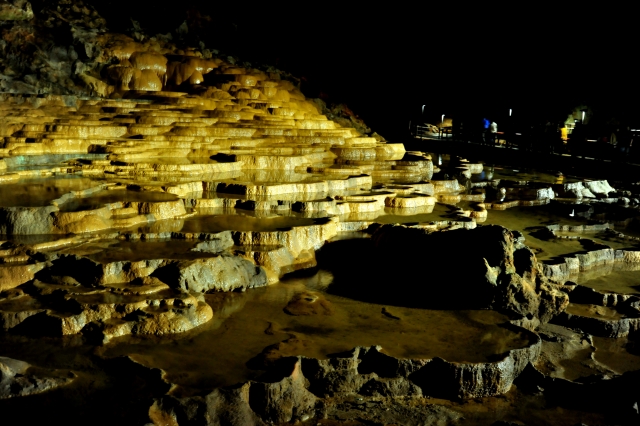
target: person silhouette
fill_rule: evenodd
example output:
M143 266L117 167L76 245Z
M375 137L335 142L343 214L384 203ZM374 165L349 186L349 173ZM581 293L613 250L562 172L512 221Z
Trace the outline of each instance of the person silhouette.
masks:
M482 144L486 144L487 145L489 144L488 137L488 133L490 125L490 121L486 118L483 118L482 123L482 129L481 140Z
M492 145L496 145L497 141L497 137L498 127L496 122L492 121L489 127L490 136L490 140Z

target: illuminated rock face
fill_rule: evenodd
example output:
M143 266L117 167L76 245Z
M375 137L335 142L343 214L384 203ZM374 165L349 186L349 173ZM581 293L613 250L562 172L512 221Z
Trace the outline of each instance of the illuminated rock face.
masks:
M33 12L31 6L29 2L25 0L14 0L12 1L3 1L0 5L0 21L19 21L28 20L33 18Z
M51 96L43 98L5 97L2 103L5 116L1 182L16 183L38 176L78 175L107 182L42 201L40 206L1 206L3 235L89 233L143 226L154 226L154 233L180 230L180 223L213 210L247 209L265 216L290 211L313 217L336 215L350 222L374 217L389 206L396 210L431 211L435 201L428 183L434 170L430 158L419 153L406 154L401 144L390 144L360 135L355 129L342 127L319 114L316 104L308 101L292 83L259 71L239 68L222 61L185 57L178 64L159 53L130 52L121 46L113 55L128 64L110 67L105 82L134 99L112 100L93 100ZM295 266L313 266L313 251L338 232L340 219L322 225L294 228L290 231L236 232L235 243L240 246L285 246L279 256L247 255L270 264L270 282ZM133 79L147 71L156 73L165 88L180 85L194 72L222 76L221 82L200 90L199 82L189 83L192 93L161 91L147 98L143 90L129 92ZM17 164L55 163L63 159L67 162L38 171L14 170ZM407 183L396 191L383 188L390 183ZM384 187L372 190L373 182Z
M344 106L327 107L322 101L305 99L294 78L278 71L242 67L207 50L179 49L166 39L110 34L91 6L62 0L58 6L74 31L75 47L48 45L37 81L16 72L0 81L0 343L15 355L41 353L39 345L52 341L55 347L91 347L91 355L70 348L78 374L45 358L32 365L0 351L0 400L13 400L45 392L62 392L97 373L86 365L114 373L101 363L123 354L157 386L147 399L134 398L144 409L142 424L251 424L299 422L325 418L395 424L456 423L474 409L426 404L424 395L454 399L513 398L512 384L522 375L534 376L546 368L561 371L568 355L544 350L549 343L565 344L558 323L609 339L629 337L640 331L637 297L598 291L567 281L586 272L616 265L632 268L640 262L638 251L596 246L583 253L555 257L556 263L540 263L537 251L525 245L523 235L500 226L476 226L492 219L492 211L552 205L551 201L623 200L610 198L616 191L605 181L543 183L498 179L476 180L485 166L456 158L440 170L424 152L406 152L402 144L385 142ZM26 34L44 37L26 1L1 2L0 17L18 22L4 34L15 45ZM547 227L547 232L588 232L613 226L590 225L579 228ZM550 383L536 376L541 388L579 385L562 376ZM320 270L303 286L287 273ZM571 350L584 351L581 338L571 337ZM267 371L265 375L237 373L245 368ZM76 46L83 46L87 59L79 60ZM592 355L590 367L603 371ZM162 379L150 375L162 368Z
M47 235L45 243L30 244L10 243L0 270L3 290L13 290L0 303L4 329L46 329L58 336L88 333L106 340L127 334L160 335L183 332L212 319L211 309L196 295L207 292L241 290L277 282L285 273L316 266L315 252L344 229L364 229L390 205L395 210L432 211L435 201L429 180L434 172L430 158L418 153L406 154L402 145L382 142L330 121L290 82L257 70L239 68L223 61L190 56L167 56L158 52L144 52L120 38L102 38L119 64L108 67L100 84L107 94L118 93L126 99L85 99L61 96L36 97L4 95L0 101L3 115L0 182L6 185L7 202L0 207L0 233L10 239ZM122 240L141 241L142 256L133 254L109 260L110 248ZM169 247L178 240L190 245L180 252L169 250L143 254L156 241ZM220 82L202 87L203 77L214 73ZM54 289L64 295L62 302L52 302L48 295ZM60 189L61 177L75 183L67 193ZM72 304L74 315L61 314ZM385 189L392 183L402 184L395 190ZM39 283L23 291L21 286L33 282ZM191 93L166 90L179 88ZM149 295L138 301L136 294Z
M470 268L464 279L473 285L457 288L466 295L443 295L452 304L475 298L477 308L500 310L512 314L517 343L496 362L467 364L428 359L413 359L411 370L389 377L331 366L313 358L297 360L280 377L246 382L237 392L215 391L204 400L167 397L155 403L148 414L155 423L182 423L191 415L181 410L198 403L222 419L235 415L241 421L290 421L314 415L320 400L330 393L420 397L432 374L445 368L446 392L468 398L504 394L527 363L538 358L540 342L526 331L560 311L566 303L564 293L537 276L535 256L523 271L516 271L513 260L516 241L505 229L494 235L474 228L487 217L483 191L468 191L457 179L433 180L434 167L428 154L405 151L403 146L363 135L328 119L289 82L260 71L236 67L224 62L171 57L134 50L116 66L109 67L102 85L122 99L4 96L0 105L5 116L0 180L9 200L0 207L0 231L5 237L0 324L6 333L65 337L81 336L86 341L105 344L124 338L187 336L222 320L207 301L205 294L259 289L278 282L285 274L318 266L317 252L329 250L326 243L362 231L372 233L380 252L355 265L376 264L353 278L362 279L372 273L394 280L403 276L388 264L403 262L398 245L406 245L411 252L424 254L422 244L436 249L429 257L438 263L441 241L494 241L505 246L493 263ZM283 309L287 315L299 317L333 316L336 308L319 293L308 292L294 295ZM401 243L393 241L397 230L378 226L386 221L407 221L418 216L422 224L407 226ZM464 176L481 173L482 164L466 165ZM202 88L201 83L214 74L221 81ZM457 383L457 374L484 378ZM351 252L342 259L351 262L360 255ZM404 261L418 265L422 259L409 256ZM352 385L343 389L337 384L354 379ZM464 202L464 208L443 207ZM442 292L435 285L433 298Z

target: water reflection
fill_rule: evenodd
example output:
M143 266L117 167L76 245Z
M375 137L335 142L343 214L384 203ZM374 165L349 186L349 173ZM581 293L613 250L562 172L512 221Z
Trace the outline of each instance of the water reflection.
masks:
M130 354L133 359L150 367L161 368L170 382L180 385L175 392L189 393L189 389L208 389L218 386L229 385L256 377L259 373L245 365L267 347L289 339L289 344L279 345L278 356L300 355L323 358L329 354L344 351L357 346L381 345L387 353L397 357L430 358L438 356L451 361L481 362L510 349L524 347L530 343L527 336L500 326L508 318L493 311L436 311L379 305L329 294L324 290L333 282L333 275L329 271L319 270L314 275L291 277L267 288L252 289L243 293L226 293L207 295L206 300L214 309L214 320L203 326L189 338L173 340L162 345L130 337L115 341L103 350L105 356ZM320 297L326 310L285 309L294 301L300 302L302 293L304 303L316 303Z

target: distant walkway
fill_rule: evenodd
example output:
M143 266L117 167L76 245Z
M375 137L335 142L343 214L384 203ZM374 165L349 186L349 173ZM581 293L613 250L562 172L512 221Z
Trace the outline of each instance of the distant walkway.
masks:
M590 157L577 157L564 153L557 153L528 151L515 147L508 147L504 145L489 146L473 142L467 142L455 141L449 138L408 138L404 143L407 150L441 153L461 156L474 161L479 161L489 165L505 165L557 172L559 171L566 175L598 179L619 180L634 182L640 182L640 164L612 159L602 159Z

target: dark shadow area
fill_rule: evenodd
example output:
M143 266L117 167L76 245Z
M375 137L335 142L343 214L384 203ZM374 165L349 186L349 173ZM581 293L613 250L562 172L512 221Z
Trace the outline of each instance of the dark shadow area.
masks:
M607 376L591 376L579 382L545 376L529 364L515 381L516 386L522 391L533 394L543 391L549 407L561 407L589 412L604 413L611 418L611 424L636 425L640 422L640 416L637 409L637 402L640 398L640 393L635 385L640 375L638 371L626 373L611 379Z
M453 400L458 399L458 390L459 386L456 380L456 372L453 365L440 358L435 358L422 368L409 376L410 380L422 389L423 394L438 398Z
M52 262L52 266L44 269L34 276L38 279L47 282L56 282L56 277L71 277L79 283L86 286L91 287L96 286L103 274L102 266L86 258L78 257L74 255L62 255Z
M406 377L413 373L416 367L411 361L403 359L395 358L377 350L370 350L365 353L360 355L360 362L358 365L358 374L365 374L376 373L379 377L386 378L393 378L399 376Z
M0 410L4 413L12 413L11 418L18 424L25 425L55 424L74 425L141 425L149 422L148 411L155 398L159 398L169 390L170 386L161 380L161 370L147 368L135 363L128 358L123 357L105 360L93 358L89 364L73 370L79 374L71 384L39 394L0 400ZM81 371L96 368L102 370L96 379L91 379Z
M524 228L524 229L529 235L538 239L547 241L556 238L552 231L551 231L545 226L532 226Z
M280 381L287 377L290 377L293 373L295 369L295 365L298 360L298 357L284 357L276 360L271 364L266 372L255 379L255 381L267 383L275 383ZM259 396L264 397L264 394Z
M175 262L159 268L154 271L150 276L156 278L171 287L175 287L179 281L180 275L180 271L178 266Z
M436 309L479 309L489 307L495 292L495 286L487 282L485 258L489 265L499 265L504 262L505 255L502 237L496 234L502 233L502 228L489 226L470 231L460 230L427 234L415 229L395 227L384 235L384 241L369 239L341 240L326 244L317 253L318 267L330 271L335 278L327 291L332 294L372 303L410 307ZM464 267L461 267L460 259L464 259Z
M58 316L52 316L45 312L41 312L27 318L18 325L12 328L9 333L13 334L34 337L43 337L47 336L62 337L62 332L63 328L62 323L62 318Z
M629 182L635 182L640 170L640 165L626 162L614 161L604 161L600 158L578 158L574 156L560 155L543 152L532 152L488 146L463 141L441 140L419 140L408 136L394 141L402 142L407 150L462 156L472 162L480 162L488 166L494 166L498 165L515 167L521 170L531 170L544 171L555 174L559 171L566 176L576 176L581 178L602 179L612 182L618 180Z

